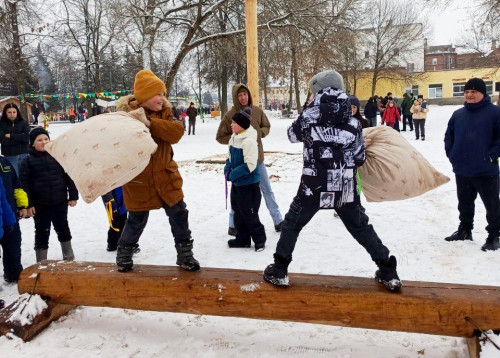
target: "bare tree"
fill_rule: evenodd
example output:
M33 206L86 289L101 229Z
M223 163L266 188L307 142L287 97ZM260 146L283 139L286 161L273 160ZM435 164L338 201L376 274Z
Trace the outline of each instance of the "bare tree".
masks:
M383 79L389 81L398 81L415 77L414 71L420 72L424 69L412 68L415 64L414 58L423 58L423 31L424 27L422 23L417 23L418 13L413 3L393 0L378 0L372 4L364 19L366 23L366 28L359 30L363 45L358 48L365 53L365 57L370 68L373 72L371 94L375 94L377 83Z
M102 57L114 38L116 23L115 19L109 15L109 9L104 0L62 0L62 4L64 8L64 14L62 20L65 26L65 31L60 35L59 40L63 43L67 42L78 49L83 62L84 78L84 87L85 91L97 92L101 90L101 80L100 69Z

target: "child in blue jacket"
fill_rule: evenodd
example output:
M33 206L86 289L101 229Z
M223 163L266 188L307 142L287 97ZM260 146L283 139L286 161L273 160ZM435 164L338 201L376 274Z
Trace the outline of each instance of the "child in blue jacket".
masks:
M259 185L260 181L259 171L256 170L258 162L258 151L257 132L250 124L251 117L249 113L250 109L244 109L246 110L235 113L232 119L231 128L233 133L229 141L229 153L224 170L226 177L232 182L231 191L231 205L234 211L234 216L235 226L237 231L236 238L228 240L228 247L233 248L251 247L251 238L255 244L255 251L263 251L265 247L266 236L264 227L260 221L258 213L260 206L261 198L261 194Z

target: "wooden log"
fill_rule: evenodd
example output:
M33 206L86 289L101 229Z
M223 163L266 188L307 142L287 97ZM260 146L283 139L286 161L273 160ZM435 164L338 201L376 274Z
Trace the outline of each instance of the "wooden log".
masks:
M473 337L474 327L464 319L470 316L483 329L500 330L500 287L405 281L401 294L387 292L382 285L369 278L298 274L290 274L291 286L287 288L278 288L264 282L260 271L208 268L203 268L198 272L187 272L177 267L141 265L135 265L133 271L126 273L118 273L114 264L106 263L45 261L27 268L22 272L18 285L19 292L34 292L62 304L111 307L134 309L274 320L305 322L351 327L432 334L450 336ZM35 273L40 274L35 286Z
M31 319L31 323L22 325L24 324L15 318L17 313L23 309L27 303L27 297L20 297L19 299L13 302L0 311L0 335L6 335L10 333L20 338L24 341L29 341L44 329L51 323L67 313L76 306L72 305L58 303L52 300L45 301L48 306L43 311Z
M258 54L257 11L257 0L245 0L245 16L246 38L246 47L247 69L248 86L250 91L253 105L259 106L259 89Z

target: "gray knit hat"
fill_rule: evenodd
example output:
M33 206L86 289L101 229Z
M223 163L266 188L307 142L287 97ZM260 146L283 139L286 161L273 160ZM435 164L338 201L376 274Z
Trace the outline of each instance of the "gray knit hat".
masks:
M309 84L312 93L314 94L327 87L329 87L337 89L344 90L344 85L342 76L334 70L328 70L319 73L313 76L310 81Z

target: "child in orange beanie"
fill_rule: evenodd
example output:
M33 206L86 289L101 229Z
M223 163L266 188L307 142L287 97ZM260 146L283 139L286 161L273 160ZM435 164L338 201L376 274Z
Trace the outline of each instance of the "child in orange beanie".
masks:
M142 173L123 186L124 201L129 213L123 232L118 242L117 255L117 263L118 271L125 272L132 270L133 266L132 256L139 239L147 223L150 210L163 208L168 216L177 252L177 259L176 264L188 271L196 271L200 269L199 262L193 257L191 233L188 223L188 211L183 200L182 185L183 181L173 157L172 145L178 142L185 132L182 123L173 119L171 105L165 97L166 89L164 82L160 79L150 70L141 70L136 74L134 86L134 95L123 97L117 101L117 110L128 111L143 107L148 118L142 122L150 129L151 135L158 145L156 152L152 155L149 163Z

